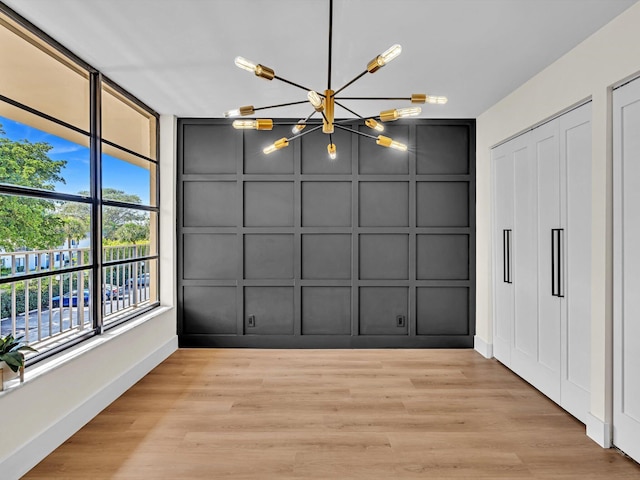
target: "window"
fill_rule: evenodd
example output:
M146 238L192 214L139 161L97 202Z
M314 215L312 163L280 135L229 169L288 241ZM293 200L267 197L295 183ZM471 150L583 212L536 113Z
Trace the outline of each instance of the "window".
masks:
M39 354L30 354L29 364L131 318L158 305L158 211L157 114L8 9L0 3L0 47L3 63L0 73L0 334L24 335Z

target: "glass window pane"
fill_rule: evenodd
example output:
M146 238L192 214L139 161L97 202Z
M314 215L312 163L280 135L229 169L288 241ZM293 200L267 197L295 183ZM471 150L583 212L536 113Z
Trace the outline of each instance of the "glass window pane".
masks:
M110 261L132 259L157 254L157 241L156 237L157 213L127 208L103 206L103 261Z
M123 96L108 85L103 83L102 96L102 135L104 139L149 158L156 160L156 118Z
M122 201L129 203L156 206L156 164L142 159L118 149L104 145L102 159L102 190L103 198L107 200ZM107 155L104 150L109 151Z
M80 334L90 331L92 327L91 308L91 271L87 269L71 273L63 273L30 280L18 280L0 286L0 335L24 336L28 343L42 353L51 347L57 346L58 342L53 343L51 339L62 340L69 340Z
M56 270L83 265L89 265L91 261L90 218L90 208L88 204L51 200L20 196L0 195L0 277L14 276L43 271Z
M0 56L2 63L0 70L0 94L87 131L89 130L89 77L88 72L76 65L64 56L58 53L41 40L5 16L0 15Z
M105 325L135 313L135 309L155 303L158 299L157 259L141 261L135 261L103 268L103 312Z
M88 196L90 183L90 160L89 137L78 133L32 114L22 115L23 111L10 105L0 101L0 183L24 186L33 188ZM20 118L21 122L14 119Z

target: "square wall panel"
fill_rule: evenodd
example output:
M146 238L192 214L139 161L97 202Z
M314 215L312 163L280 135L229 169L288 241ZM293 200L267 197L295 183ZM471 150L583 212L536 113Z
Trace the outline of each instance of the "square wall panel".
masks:
M185 333L190 334L236 334L237 323L236 292L236 287L214 287L188 286L184 288L183 307L183 328Z
M469 335L469 290L465 287L418 287L416 297L417 321L417 335Z
M238 137L241 133L236 131L229 125L184 125L183 149L184 174L237 174L237 153Z
M359 215L360 213L359 225L365 227L405 227L409 225L409 186L408 182L374 182L359 182Z
M417 270L416 275L418 280L469 280L469 235L455 235L435 234L433 235L417 235Z
M263 153L263 149L277 140L283 137L289 137L292 135L290 127L278 126L274 126L273 130L269 131L244 130L244 174L292 174L294 171L294 162L293 158L294 150L292 146L278 150L267 155Z
M408 332L408 293L409 291L407 287L361 287L359 294L359 322L361 335L406 335ZM404 316L404 326L398 326L398 316Z
M416 166L417 174L467 174L469 170L469 126L437 125L417 125L417 141Z
M359 173L380 175L385 174L409 174L409 153L396 150L378 145L374 139L358 136L359 146ZM408 126L402 125L392 125L388 124L384 124L385 130L382 135L389 137L406 145L409 145L409 131ZM364 133L377 136L381 133L376 132L365 126L358 127Z
M245 317L244 321L245 329L245 334L280 335L293 335L294 305L293 287L244 287L244 299ZM251 315L255 318L255 326L250 328L248 320Z
M293 226L294 220L294 205L293 182L244 182L244 224L248 227L282 227Z
M318 131L305 136L300 139L301 143L301 162L302 174L352 174L352 134L343 130L336 129L332 135L333 142L336 147L337 158L334 160L329 160L327 148L329 141L329 136Z
M302 234L302 279L326 279L343 280L351 278L351 235L347 234Z
M302 287L302 335L349 335L351 331L351 287Z
M231 280L237 278L238 271L237 258L237 236L233 234L183 234L183 258L184 278L189 280L196 279L227 279Z
M402 234L361 234L359 238L359 265L360 279L379 279L383 280L388 279L409 279L408 257L409 243L409 236Z
M302 226L307 227L313 226L316 227L332 227L351 226L351 182L302 182Z
M251 234L244 237L244 270L246 279L292 279L294 275L293 260L294 254L293 235L283 234Z
M417 227L469 227L469 182L417 182Z
M183 215L185 227L213 227L236 226L238 222L238 206L237 192L238 188L236 182L190 182L184 182L183 191L184 197L183 205L185 209Z

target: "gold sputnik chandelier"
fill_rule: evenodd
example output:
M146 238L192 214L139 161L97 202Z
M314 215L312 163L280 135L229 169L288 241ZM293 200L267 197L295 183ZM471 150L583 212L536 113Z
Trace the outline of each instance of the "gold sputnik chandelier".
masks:
M384 130L384 124L402 118L415 116L421 113L421 107L400 108L382 111L376 116L365 118L340 102L348 100L400 100L409 101L413 104L445 104L448 98L441 96L435 96L419 93L413 94L409 97L355 97L337 96L343 91L368 73L374 73L400 55L402 47L397 44L392 46L369 62L365 70L334 92L331 87L333 4L333 0L329 0L328 86L322 93L278 76L273 69L260 64L256 64L242 57L235 57L235 65L269 81L278 80L308 92L305 100L261 107L249 105L224 112L226 118L242 116L253 116L257 111L308 103L314 108L311 114L295 123L276 123L271 119L258 118L233 121L233 127L237 129L272 130L274 125L293 125L291 137L281 138L262 150L266 155L288 146L291 141L309 133L322 129L323 134L330 136L327 149L330 160L337 159L337 150L333 140L333 134L336 128L375 140L378 145L403 151L408 150L406 145L381 134ZM344 125L353 119L335 121L335 106L340 107L363 121L365 125L378 134L374 135L355 130ZM315 122L311 118L318 113L322 116L322 123ZM311 127L303 132L307 126Z

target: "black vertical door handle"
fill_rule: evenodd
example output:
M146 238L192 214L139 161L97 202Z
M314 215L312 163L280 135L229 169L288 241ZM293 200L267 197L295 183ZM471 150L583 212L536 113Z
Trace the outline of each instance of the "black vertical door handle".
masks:
M562 273L563 267L562 251L563 229L551 229L551 277L552 295L560 298L564 297L563 292L563 277Z
M511 230L505 229L503 232L503 283L512 283L511 274Z
M508 283L508 270L507 247L507 229L503 230L503 283Z
M557 297L564 298L564 260L563 262L564 229L557 229L557 244L558 260L557 273L558 293Z
M551 232L551 295L556 297L556 285L555 281L556 277L555 272L555 251L556 253L555 244L555 233L556 229L552 229Z

